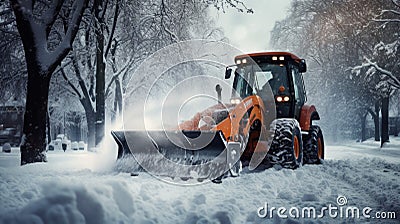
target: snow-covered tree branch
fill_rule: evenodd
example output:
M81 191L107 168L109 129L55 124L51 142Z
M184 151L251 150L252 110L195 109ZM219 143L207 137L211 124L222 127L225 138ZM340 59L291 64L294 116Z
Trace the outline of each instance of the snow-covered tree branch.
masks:
M366 63L361 64L363 65L355 66L356 67L352 68L352 71L356 72L364 68L374 67L380 73L377 73L377 75L381 74L388 77L389 79L388 84L392 85L394 88L399 89L400 89L400 80L391 72L385 69L380 67L376 62L372 62L370 59L366 58L365 57Z

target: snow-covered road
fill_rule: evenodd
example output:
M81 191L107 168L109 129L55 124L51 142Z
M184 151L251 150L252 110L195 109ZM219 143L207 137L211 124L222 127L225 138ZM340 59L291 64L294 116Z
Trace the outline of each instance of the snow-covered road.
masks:
M296 170L276 169L272 168L258 172L246 172L238 178L225 178L222 184L205 184L184 187L162 182L145 173L133 178L129 174L110 171L110 157L113 153L104 154L85 152L50 152L48 164L35 164L19 167L19 155L17 149L10 154L0 153L0 223L26 223L30 221L37 223L189 223L312 223L327 222L331 223L348 222L362 223L371 222L400 223L400 138L391 138L392 142L380 150L378 143L370 141L362 143L344 143L335 146L327 145L326 158L324 165L306 165ZM338 214L335 219L326 209L323 218L284 218L296 214L296 210L302 213L303 208L315 208L316 215L320 215L323 207L336 206ZM258 216L264 214L266 205L269 211L272 207L283 207L287 210L279 217L275 208L272 219L269 213L264 219ZM360 210L360 218L345 218L345 211L341 214L340 210L344 211L351 206ZM378 220L377 215L387 215L396 214L396 219ZM363 217L362 210L368 207L372 210L367 213L371 218ZM337 201L338 197L342 200L346 199L347 203Z

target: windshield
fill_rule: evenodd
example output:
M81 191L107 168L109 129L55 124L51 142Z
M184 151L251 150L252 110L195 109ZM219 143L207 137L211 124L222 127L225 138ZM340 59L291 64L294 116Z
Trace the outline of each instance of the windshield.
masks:
M282 64L277 64L262 63L258 64L248 64L237 68L235 74L234 84L234 88L241 98L256 94L261 95L266 89L268 84L270 86L274 95L282 94L289 91L288 86L287 73L286 66Z

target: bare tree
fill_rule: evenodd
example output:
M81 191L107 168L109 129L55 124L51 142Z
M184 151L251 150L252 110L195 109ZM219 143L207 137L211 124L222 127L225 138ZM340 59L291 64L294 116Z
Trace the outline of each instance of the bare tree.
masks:
M24 117L23 138L20 148L21 152L21 165L37 162L47 162L45 151L46 143L46 117L48 102L48 95L50 79L53 73L72 48L72 44L77 33L81 19L88 0L78 0L71 2L65 2L60 0L48 1L33 1L9 0L15 15L18 31L20 35L24 49L28 76L25 113ZM54 26L62 10L66 10L64 15L68 15L68 22L64 28L65 32L58 35L59 40L58 44L53 46L51 43L53 37L50 35L54 30Z
M123 109L122 100L126 85L131 77L132 70L151 54L163 47L176 42L199 37L195 35L207 38L223 38L222 32L212 27L212 23L206 23L208 17L207 10L208 4L183 0L167 1L157 0L138 2L133 2L118 0L102 1L102 18L98 19L95 14L84 14L83 23L78 34L79 38L74 43L74 50L68 57L70 63L65 65L60 71L71 91L80 101L85 111L88 128L88 146L96 146L95 136L98 131L105 132L94 127L100 122L96 117L99 110L98 104L100 104L97 91L103 89L105 98L102 102L113 120L120 116ZM105 69L105 87L97 90L99 74L103 74L102 69ZM104 46L102 53L98 51L102 47L98 43L98 36L103 34ZM103 55L105 67L98 66L98 57L99 53ZM146 75L137 84L138 88L145 81ZM103 21L100 25L96 25L99 21ZM93 3L89 8L96 7ZM201 34L196 33L201 29ZM101 33L98 32L101 27Z
M307 75L306 81L311 82L308 86L312 86L312 91L309 91L310 98L314 98L322 107L322 113L336 122L327 121L324 125L330 126L330 130L337 128L351 130L345 135L351 138L350 133L356 133L360 130L362 140L365 139L365 119L368 113L372 114L376 122L379 118L377 104L383 100L382 95L390 95L390 91L382 85L380 77L377 79L370 75L371 70L360 65L356 73L354 68L365 61L365 57L370 59L377 54L377 43L394 34L395 30L383 30L375 20L382 11L389 12L390 0L381 0L372 2L366 0L332 1L306 0L293 2L289 16L284 20L276 24L271 40L275 48L289 49L307 57L310 67L310 71ZM379 124L375 122L375 130L379 131ZM360 125L353 121L359 117ZM381 56L383 64L389 65ZM361 8L368 9L360 13ZM387 23L386 28L390 26Z

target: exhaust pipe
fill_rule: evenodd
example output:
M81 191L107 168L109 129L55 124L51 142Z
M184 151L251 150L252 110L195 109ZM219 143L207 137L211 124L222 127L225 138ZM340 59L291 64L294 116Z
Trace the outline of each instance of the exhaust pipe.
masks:
M221 105L222 101L221 103L222 98L221 93L222 93L222 89L220 85L218 83L216 86L216 90L218 98L218 101Z

